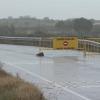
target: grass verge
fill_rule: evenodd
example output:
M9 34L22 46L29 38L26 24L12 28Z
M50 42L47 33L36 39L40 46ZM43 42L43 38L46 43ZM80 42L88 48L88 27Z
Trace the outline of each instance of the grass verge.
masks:
M29 83L25 82L22 80L18 78L14 77L7 73L3 70L0 68L0 100L45 100L45 99L42 93L39 89L39 88L34 85L33 85Z

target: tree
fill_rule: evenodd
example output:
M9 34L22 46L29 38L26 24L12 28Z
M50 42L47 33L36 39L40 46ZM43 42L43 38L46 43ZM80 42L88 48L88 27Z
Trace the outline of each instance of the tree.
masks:
M68 31L72 31L73 27L73 20L71 19L69 19L65 21L66 29Z
M9 32L11 35L15 35L15 28L14 24L10 24L9 27Z
M9 35L10 34L8 25L0 25L0 35Z
M67 32L71 31L73 27L72 28L73 24L73 20L69 19L68 20L62 21L58 21L55 25L56 28L60 30L64 30L62 31L66 30L64 31Z
M95 24L92 30L92 34L90 35L93 35L100 36L100 25L99 24Z
M62 29L62 30L66 28L66 26L64 22L65 21L58 21L55 25L56 28L61 29Z
M44 17L43 20L48 21L49 21L49 17Z
M90 32L91 31L93 27L93 23L89 20L84 18L78 18L76 19L75 19L73 23L73 27L76 32L85 32L83 33Z

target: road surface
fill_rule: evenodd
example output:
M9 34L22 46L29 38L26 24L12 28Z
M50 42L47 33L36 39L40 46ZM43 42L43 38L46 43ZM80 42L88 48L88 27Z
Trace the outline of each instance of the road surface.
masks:
M30 46L26 46L10 45L6 45L0 44L0 60L1 62L9 65L10 66L12 66L12 71L14 72L17 71L17 67L19 69L19 73L21 73L21 71L25 71L27 73L36 77L41 80L42 80L46 83L47 82L52 82L52 85L57 86L57 88L60 88L66 92L62 93L59 93L59 94L59 98L56 100L96 100L100 100L100 54L91 54L93 53L88 54L85 58L83 55L83 52L68 50L43 50L43 51L45 55L44 57L36 57L36 53L38 53L39 49L39 48L34 47ZM60 95L64 95L64 97L62 96L60 96ZM13 67L14 68L16 69L13 70Z

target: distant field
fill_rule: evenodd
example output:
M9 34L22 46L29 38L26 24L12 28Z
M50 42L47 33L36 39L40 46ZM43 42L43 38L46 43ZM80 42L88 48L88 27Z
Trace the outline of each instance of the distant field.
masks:
M19 78L16 78L8 74L0 68L0 100L45 100L40 90L35 86L31 84L25 82Z

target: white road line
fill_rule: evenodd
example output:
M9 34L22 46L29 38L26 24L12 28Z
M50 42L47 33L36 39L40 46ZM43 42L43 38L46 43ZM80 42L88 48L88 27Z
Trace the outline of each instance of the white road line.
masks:
M12 64L17 65L21 64L26 65L36 64L40 65L38 64L53 64L53 62L45 61L47 62L43 61L37 61L39 62L27 63L23 63L17 62L19 63L14 63Z
M87 86L82 86L79 88L100 88L100 85L89 85Z
M27 73L40 79L49 83L51 83L55 85L56 87L61 88L67 92L68 92L83 99L84 100L92 100L78 93L71 90L60 85L55 82L53 82L49 80L45 79L47 78L41 77L41 76L31 72L26 69L24 69L15 65L14 65L10 63L6 63L4 64L9 65L21 70Z

